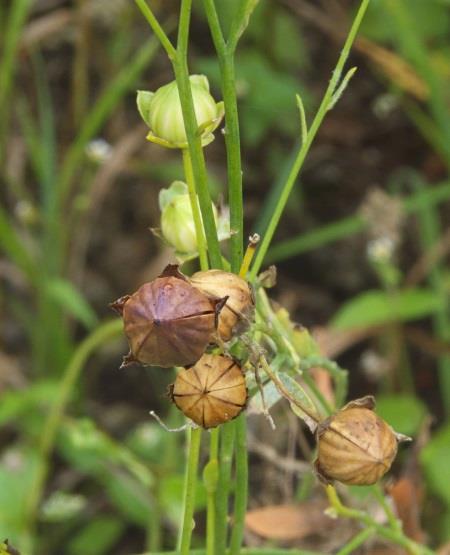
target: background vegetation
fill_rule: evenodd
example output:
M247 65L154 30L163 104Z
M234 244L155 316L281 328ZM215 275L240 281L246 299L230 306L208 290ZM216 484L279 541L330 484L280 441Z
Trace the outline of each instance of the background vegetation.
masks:
M125 349L119 322L112 317L107 303L153 278L172 255L147 229L159 226L158 192L183 173L178 156L145 142L146 130L135 108L135 89L155 89L173 78L167 60L132 2L121 0L14 0L0 5L0 350L0 535L26 551L33 545L37 553L78 555L127 554L173 547L180 515L184 435L166 432L147 415L153 409L172 427L183 423L179 413L168 405L164 391L173 378L172 372L138 367L117 371ZM417 440L401 454L391 475L399 479L389 490L409 536L419 541L427 536L436 548L450 540L450 425L450 274L448 265L450 244L450 87L450 6L447 0L373 0L349 61L359 69L338 106L328 115L314 145L266 263L277 263L279 278L272 296L315 333L325 353L350 370L351 397L376 393L379 413L399 431ZM261 0L237 55L237 74L243 144L246 232L264 232L282 176L296 150L299 128L295 94L300 91L310 114L334 66L356 3L344 0ZM332 527L322 516L322 498L308 464L312 440L281 404L274 409L275 433L261 417L249 416L250 504L246 533L248 545L285 545L331 552L347 540L345 526ZM218 70L200 3L196 3L191 38L191 71L207 74L218 98ZM216 200L224 190L224 145L220 136L206 149ZM174 27L179 2L156 0L151 3L168 30ZM346 492L354 505L371 505L360 489ZM237 1L217 2L226 23ZM194 543L202 544L203 523L200 512ZM199 484L198 511L204 510L205 493ZM286 523L294 521L276 536L274 522ZM308 526L305 516L319 507Z

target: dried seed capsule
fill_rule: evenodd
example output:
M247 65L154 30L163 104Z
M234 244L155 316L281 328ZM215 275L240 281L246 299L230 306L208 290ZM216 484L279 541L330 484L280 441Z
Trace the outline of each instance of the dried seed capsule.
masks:
M215 334L217 325L217 317L221 302L209 298L191 285L175 266L168 265L162 275L151 282L144 284L134 295L123 297L111 305L123 315L124 328L130 347L130 353L124 359L123 366L136 362L146 365L155 365L163 367L183 366L195 363L202 355Z
M317 431L318 455L315 465L319 476L322 480L328 482L334 480L353 485L370 485L378 481L389 469L396 455L398 441L409 439L394 432L391 427L374 412L375 402L373 397L369 396L349 403L337 413L320 424Z
M233 335L242 333L248 326L254 315L254 303L253 294L249 283L240 277L232 273L219 270L211 270L197 272L190 278L190 282L198 289L209 296L214 299L220 299L228 297L220 314L218 328L219 335L222 340L227 341L231 339Z
M180 371L171 389L172 398L177 407L188 417L203 428L215 427L237 417L246 405L247 397L247 390L243 371L234 360L227 356L205 354L194 366Z

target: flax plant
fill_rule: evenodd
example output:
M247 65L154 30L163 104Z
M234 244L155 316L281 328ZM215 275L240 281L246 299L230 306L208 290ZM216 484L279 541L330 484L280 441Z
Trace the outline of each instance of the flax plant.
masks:
M224 131L227 161L228 200L230 211L230 240L229 261L224 259L220 246L210 195L202 139L205 126L198 123L193 87L188 65L188 48L192 0L181 0L177 40L174 45L145 0L136 0L137 5L166 52L172 67L178 92L186 138L186 143L175 145L181 148L186 182L188 187L196 233L200 266L202 270L227 268L254 283L257 290L257 317L252 339L259 338L269 343L276 352L273 360L266 361L266 354L254 346L251 339L242 341L260 360L267 384L271 378L289 400L292 408L319 421L343 404L347 388L347 374L333 362L316 356L306 356L305 351L296 345L289 318L283 318L274 312L260 284L258 277L284 209L314 139L328 111L335 106L357 68L345 72L344 68L352 45L370 1L362 0L321 102L309 126L301 97L297 96L301 137L300 147L280 193L254 259L255 241L251 243L244 259L243 186L238 109L235 81L235 54L258 0L243 0L238 4L228 32L224 33L214 0L203 0L203 6L219 63L225 119ZM209 459L202 472L207 496L206 550L200 552L209 555L218 555L260 552L241 550L248 493L248 469L245 414L209 432ZM191 541L202 434L201 428L188 428L188 441L184 496L184 508L177 553L184 555L191 553ZM405 538L397 521L388 511L389 525L384 527L374 522L363 512L351 511L341 504L334 489L328 488L329 501L336 512L350 518L357 518L369 528L357 535L341 552L347 552L377 533L413 551L421 548ZM331 408L307 373L317 363L330 373L336 388L336 406ZM273 362L276 358L286 360L286 365L302 375L309 391L309 398L290 376L278 375ZM235 494L231 528L228 514L232 489ZM274 550L269 553L283 553L283 550Z

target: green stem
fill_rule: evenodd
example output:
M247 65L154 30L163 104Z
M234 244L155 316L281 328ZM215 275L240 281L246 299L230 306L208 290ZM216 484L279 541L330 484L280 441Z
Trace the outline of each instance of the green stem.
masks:
M273 237L278 224L298 175L317 132L329 108L333 98L333 94L338 87L344 65L347 59L363 17L367 9L370 0L362 0L359 8L347 38L328 86L321 103L312 123L307 136L301 146L276 205L273 214L258 250L255 260L250 273L250 279L254 281L260 269Z
M356 535L341 549L335 555L349 555L355 552L356 549L362 545L373 535L375 531L372 527L367 527L361 531Z
M202 221L201 215L198 203L194 178L189 151L186 149L182 149L183 163L185 176L188 187L190 201L193 217L196 234L197 244L200 262L200 266L203 271L208 270L208 260L207 256L206 243Z
M220 466L219 471L219 478L216 499L216 546L215 555L224 555L226 551L228 526L228 507L229 495L231 487L231 473L233 454L235 435L235 423L231 422L221 426Z
M216 226L209 189L204 155L195 114L187 62L187 46L189 34L189 25L192 0L183 0L181 5L177 49L177 55L172 61L174 71L180 96L180 100L195 183L201 211L205 233L208 243L208 252L211 265L216 268L222 268L222 260Z
M436 336L446 342L450 341L450 296L447 288L445 271L442 263L438 260L429 271L428 281L436 295L440 300L439 308L433 316L433 325ZM420 239L423 252L427 252L434 248L438 243L442 235L439 212L430 205L423 203L420 207L419 211ZM449 417L450 415L450 356L447 354L442 354L439 358L438 364L440 391L444 409ZM418 175L414 180L415 187L419 190L424 190L426 186L422 181Z
M230 545L230 555L239 555L243 539L245 524L245 517L247 509L248 487L248 463L247 440L247 431L245 414L241 414L235 421L235 436L236 440L235 445L236 469L236 487L234 505L234 514L232 531Z
M193 526L193 519L195 504L195 499L198 465L202 431L201 428L194 429L190 427L189 434L188 457L186 470L184 496L184 501L183 505L184 509L181 532L180 536L179 549L180 555L189 555L190 551L190 545Z
M122 334L123 325L122 320L118 319L102 324L82 342L74 353L64 372L58 393L50 409L42 430L39 448L40 465L29 490L27 498L26 519L26 529L32 538L34 530L38 508L42 495L49 468L49 460L55 441L57 432L71 395L77 381L86 361L92 353L106 342Z
M337 516L353 519L358 521L373 529L378 535L390 540L394 543L403 547L413 555L434 555L433 551L425 546L418 544L404 535L401 526L389 527L378 523L369 515L363 511L347 507L342 504L334 487L328 484L326 491L329 501Z
M215 6L214 0L204 0L204 6L216 51L218 56L221 76L221 86L225 110L225 134L227 161L228 187L228 196L230 211L230 226L232 233L230 240L231 252L231 272L238 273L242 262L243 254L243 205L242 170L239 123L235 82L234 51L227 48L221 29Z
M168 56L170 60L174 60L176 56L176 51L174 47L164 31L157 20L152 11L147 4L145 0L135 0L137 5L144 16L150 25L161 44L166 51Z
M219 455L219 428L215 428L210 431L210 446L209 461L204 470L204 479L207 495L207 525L206 548L207 555L215 555L215 545L216 539L215 535L216 527L216 497L218 477L219 467L219 463L218 459Z
M302 360L299 368L307 370L311 368L318 367L325 369L332 377L335 383L335 402L336 408L340 408L344 402L347 395L348 385L348 371L342 368L335 362L324 357L318 356L310 356Z

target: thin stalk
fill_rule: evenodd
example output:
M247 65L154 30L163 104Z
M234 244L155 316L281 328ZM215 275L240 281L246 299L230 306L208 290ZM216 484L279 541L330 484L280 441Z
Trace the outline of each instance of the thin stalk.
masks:
M425 546L418 544L403 534L401 527L394 528L380 524L364 511L354 509L347 507L342 504L334 487L328 484L326 491L330 504L337 516L353 519L358 521L373 529L378 535L390 540L395 544L402 546L412 555L434 555L433 551Z
M110 340L122 334L123 324L120 319L115 319L100 326L93 332L79 345L65 369L63 375L58 393L50 409L43 428L38 449L40 464L27 495L26 520L25 529L32 538L35 526L37 512L42 495L49 469L49 461L54 445L57 432L73 390L86 361L93 352Z
M228 526L228 507L229 495L231 487L231 473L233 454L235 435L235 428L234 421L221 426L220 466L219 471L219 476L216 499L216 546L215 555L224 555L226 551Z
M234 503L234 513L232 531L230 543L230 555L239 555L243 539L245 524L245 517L247 509L248 491L248 463L247 440L247 430L245 414L241 414L235 421L235 450L236 472L236 487Z
M201 440L201 428L190 428L189 433L188 458L186 470L184 497L184 511L179 546L180 555L189 555L190 551L190 545L193 526L193 517L195 506L195 498L197 479L198 464Z
M273 214L263 238L250 273L250 279L253 281L258 273L263 262L291 192L308 152L320 126L330 106L335 91L339 84L344 66L370 0L362 0L359 8L348 35L334 71L321 103L312 123L305 140L302 144L290 172L280 196L274 209Z
M176 56L172 61L174 71L180 96L180 100L195 183L201 211L205 233L207 238L209 259L212 267L222 269L222 260L216 226L208 184L208 180L203 150L197 124L190 83L187 61L187 48L189 33L189 28L192 0L183 0L181 6Z
M16 0L15 2L11 2L8 15L8 19L5 23L4 32L2 34L4 38L1 47L2 54L0 66L0 162L3 162L3 157L7 131L11 113L12 113L12 106L9 101L14 83L14 77L17 67L15 63L19 45L22 34L22 29L26 21L30 9L33 3L31 0Z
M438 260L431 269L428 277L428 281L435 293L440 299L440 305L433 317L433 325L436 336L446 342L450 341L450 296L447 291L445 272L442 264ZM438 242L441 235L441 225L438 212L432 206L423 204L419 209L420 239L422 248L424 252L428 252L433 249ZM447 416L450 415L450 356L444 353L439 358L438 364L440 392L444 408L447 412ZM415 187L420 190L425 188L425 184L417 177L414 181Z
M320 228L277 243L271 247L266 258L267 263L278 262L298 255L337 241L342 240L355 234L363 232L368 227L368 223L362 216L354 215L337 220ZM444 182L436 185L431 189L411 195L403 202L403 209L406 215L413 214L419 212L422 206L431 207L447 201L450 197L450 182Z
M209 461L204 470L204 479L207 495L207 524L206 547L206 555L215 555L215 545L216 515L216 497L218 477L219 467L218 456L219 458L219 428L213 428L210 433L210 446Z
M198 203L194 178L189 151L186 149L182 149L184 171L187 184L196 234L198 252L199 254L200 266L203 271L208 270L208 261L206 243L202 221L200 210Z
M355 552L355 550L366 542L369 538L373 536L375 531L373 527L367 527L361 531L356 535L341 549L335 555L349 555Z
M222 92L225 109L225 136L227 159L228 189L228 196L230 212L230 228L232 233L230 239L231 254L230 259L232 272L238 273L242 262L243 252L243 194L240 137L235 80L234 60L232 55L228 54L225 56L219 55L222 84Z
M215 7L214 0L203 0L204 6L215 48L218 56L221 78L221 87L225 110L225 134L227 161L228 189L228 196L230 211L230 226L232 233L230 240L231 252L231 272L238 273L242 262L243 252L243 206L242 171L239 124L235 80L234 57L234 50L229 49L224 39Z
M320 404L325 412L326 415L329 416L334 412L333 408L318 387L316 383L309 373L309 369L305 369L301 376L306 384L312 392L317 400Z
M323 553L304 550L293 549L271 548L251 548L242 550L242 555L324 555ZM179 555L179 553L173 551L169 552L165 551L166 552L157 552L159 553L152 552L144 553L139 555ZM190 551L190 555L206 555L205 549L195 549ZM230 551L227 551L227 555L229 555Z
M147 4L145 0L135 0L138 7L145 18L148 22L161 44L165 50L170 60L174 60L176 56L176 51L170 40L160 25L158 21L152 11Z

